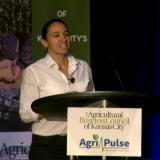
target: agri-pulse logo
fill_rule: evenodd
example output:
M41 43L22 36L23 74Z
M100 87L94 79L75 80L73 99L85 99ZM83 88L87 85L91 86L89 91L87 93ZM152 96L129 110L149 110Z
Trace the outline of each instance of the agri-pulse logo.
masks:
M81 148L88 149L100 149L103 151L101 152L106 151L113 150L111 151L118 150L128 150L129 148L129 141L125 140L121 140L117 138L118 139L112 139L104 137L100 137L99 135L95 134L93 134L91 139L88 139L82 138L79 143L79 147Z

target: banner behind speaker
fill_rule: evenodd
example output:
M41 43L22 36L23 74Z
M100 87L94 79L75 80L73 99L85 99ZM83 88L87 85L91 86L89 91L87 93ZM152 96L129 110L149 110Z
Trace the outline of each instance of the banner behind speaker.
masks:
M73 0L58 0L60 1L54 0L47 0L43 1L32 1L32 29L33 43L32 48L33 62L41 57L43 57L46 52L46 51L42 46L40 42L41 36L41 29L44 24L49 20L53 18L60 18L65 21L68 25L71 33L71 43L72 41L71 49L71 53L77 58L83 59L88 61L89 63L90 55L90 21L89 0L77 0L76 2Z

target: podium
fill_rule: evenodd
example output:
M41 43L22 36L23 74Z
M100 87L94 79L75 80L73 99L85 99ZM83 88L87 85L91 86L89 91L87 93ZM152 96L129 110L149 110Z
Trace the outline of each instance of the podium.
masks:
M53 95L41 98L38 99L33 102L31 106L34 112L42 114L46 116L58 117L64 119L66 119L67 115L67 107L70 106L84 107L88 106L103 107L113 107L117 106L121 107L122 106L127 108L128 107L138 107L143 108L144 111L150 111L148 112L154 111L152 112L159 111L160 109L156 105L160 104L160 98L158 97L146 94L130 92L114 91L97 91L93 92L71 92L63 94ZM151 105L153 105L152 109L147 107ZM106 103L103 101L107 101L107 104L103 104Z
M40 98L34 101L31 106L33 111L37 113L42 114L48 117L52 117L52 120L67 120L67 108L71 106L72 107L88 107L88 106L104 108L109 107L117 107L122 108L120 107L127 108L141 108L145 112L151 111L150 109L150 105L152 105L152 111L156 112L159 108L155 106L160 103L159 102L159 97L138 93L131 92L111 91L97 91L95 92L71 92L63 94L47 96L47 97ZM101 159L106 160L105 156Z

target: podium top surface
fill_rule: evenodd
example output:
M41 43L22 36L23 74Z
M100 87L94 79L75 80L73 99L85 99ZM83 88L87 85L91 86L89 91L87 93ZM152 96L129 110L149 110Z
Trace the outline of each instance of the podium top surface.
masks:
M38 99L33 102L31 106L33 110L34 111L38 113L43 113L50 114L47 112L55 112L58 110L66 110L66 108L70 106L76 107L81 107L86 106L93 103L97 101L103 100L107 100L114 103L114 104L118 104L120 106L140 106L140 108L143 108L143 106L148 105L154 104L155 105L159 105L160 103L160 98L158 97L153 96L139 93L132 92L116 91L96 91L94 92L70 92L63 94L53 95L41 98ZM154 110L153 106L152 109ZM158 107L156 106L155 106L156 108Z

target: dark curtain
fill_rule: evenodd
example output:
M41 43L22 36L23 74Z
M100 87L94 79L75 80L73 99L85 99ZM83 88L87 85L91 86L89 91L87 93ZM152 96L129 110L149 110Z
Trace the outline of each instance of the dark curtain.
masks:
M160 0L110 0L104 1L90 0L91 20L91 64L96 90L106 91L109 90L116 90L147 93L157 96L160 96ZM142 144L143 150L141 159L160 159L160 112L154 112L154 107L160 107L160 106L148 106L149 113L143 114L143 125Z

